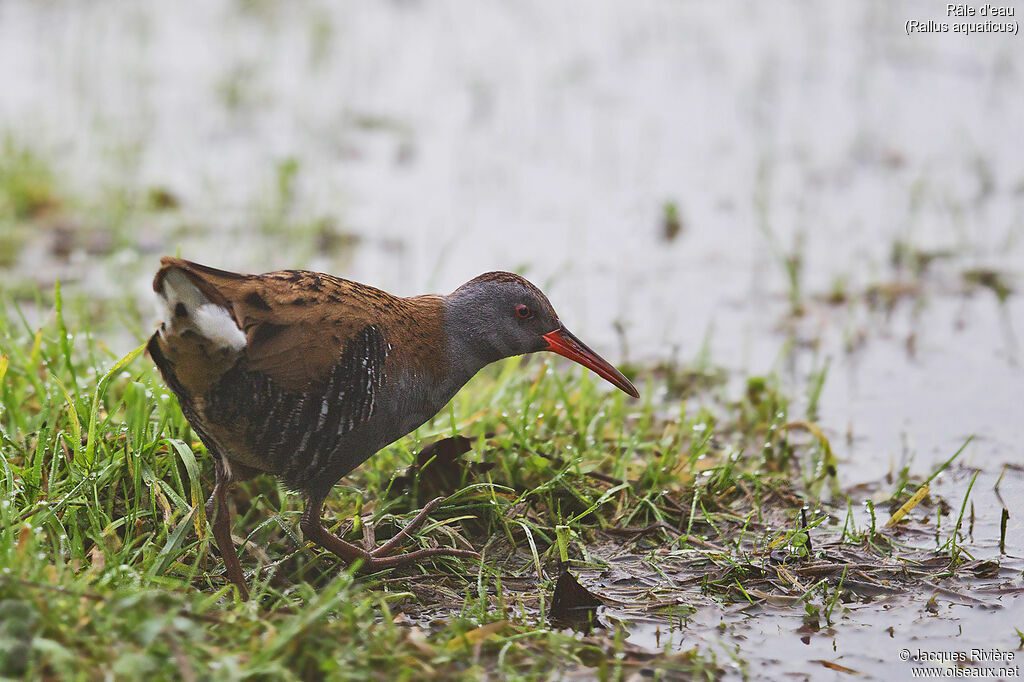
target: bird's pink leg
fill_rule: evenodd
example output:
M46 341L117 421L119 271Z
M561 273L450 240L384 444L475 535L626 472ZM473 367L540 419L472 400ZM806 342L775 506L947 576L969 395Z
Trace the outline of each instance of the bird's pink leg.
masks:
M216 476L214 489L206 505L206 512L208 517L213 517L212 525L214 536L219 550L225 564L225 569L228 579L235 584L242 599L246 601L250 598L245 580L231 535L231 525L230 512L227 500L227 490L232 481L229 471L218 458L215 467Z
M409 538L410 534L424 523L432 510L444 501L444 497L434 499L425 506L409 524L388 541L374 550L367 550L345 541L323 528L321 517L323 498L311 498L300 521L300 526L306 539L330 551L349 564L358 560L362 562L360 569L363 572L371 572L416 562L425 559L438 556L450 556L466 558L480 558L475 551L447 548L424 549L388 557L388 554Z

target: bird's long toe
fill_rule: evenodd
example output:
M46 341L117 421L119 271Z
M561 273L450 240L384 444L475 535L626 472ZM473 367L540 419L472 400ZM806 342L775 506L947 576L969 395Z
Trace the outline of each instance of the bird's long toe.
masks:
M379 548L369 554L361 566L361 572L370 573L382 570L416 563L428 559L441 556L480 560L481 556L473 550L463 550L452 548L430 548L417 550L403 554L387 556L382 554Z
M315 544L333 553L348 564L360 562L360 573L369 573L443 556L471 559L480 559L479 554L472 550L449 548L426 548L402 554L393 554L428 517L431 511L443 502L446 498L440 497L430 501L402 530L382 545L371 549L374 537L372 526L368 523L364 528L364 542L369 546L362 548L345 541L324 528L320 516L322 505L322 499L312 499L304 514L300 525L306 538Z

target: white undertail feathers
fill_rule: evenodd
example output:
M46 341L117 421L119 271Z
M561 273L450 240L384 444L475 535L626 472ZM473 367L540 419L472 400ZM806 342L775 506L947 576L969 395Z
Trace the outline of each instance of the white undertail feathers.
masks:
M246 338L225 308L210 302L185 274L173 269L167 272L163 280L163 289L160 294L164 305L164 326L161 333L166 329L176 330L186 325L200 335L220 347L227 348L237 352L246 346Z

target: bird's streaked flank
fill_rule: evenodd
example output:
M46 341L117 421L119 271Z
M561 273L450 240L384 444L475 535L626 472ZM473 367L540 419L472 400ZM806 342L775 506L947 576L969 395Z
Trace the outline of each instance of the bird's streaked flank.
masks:
M438 412L471 377L487 364L508 357L549 349L587 367L635 398L639 393L622 374L568 331L542 292L519 275L503 272L484 273L446 296L396 297L373 287L310 271L284 271L252 276L233 273L174 258L163 258L153 286L166 307L166 317L148 343L148 350L188 420L215 459L216 482L207 507L228 577L247 599L246 584L231 537L226 492L231 482L271 473L309 499L300 524L305 537L350 563L362 559L362 570L373 571L441 555L474 558L475 552L440 547L391 555L444 499L430 501L409 525L380 547L370 551L344 541L322 527L321 510L329 489L377 451L420 426Z

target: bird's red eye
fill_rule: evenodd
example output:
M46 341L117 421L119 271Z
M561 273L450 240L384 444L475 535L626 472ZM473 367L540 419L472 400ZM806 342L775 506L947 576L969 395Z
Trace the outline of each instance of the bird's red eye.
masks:
M516 313L519 318L525 319L531 317L532 314L530 309L527 305L523 304L519 304L516 308Z

